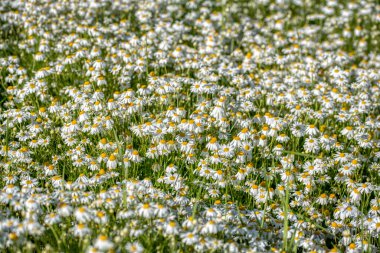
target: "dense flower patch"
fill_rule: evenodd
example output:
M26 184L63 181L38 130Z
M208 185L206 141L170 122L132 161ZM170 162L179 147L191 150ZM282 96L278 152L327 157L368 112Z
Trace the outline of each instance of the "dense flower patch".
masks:
M350 252L375 252L380 245L380 71L380 6L374 1L335 1L264 0L256 1L153 0L69 0L63 1L18 0L0 2L0 189L0 250L7 252Z

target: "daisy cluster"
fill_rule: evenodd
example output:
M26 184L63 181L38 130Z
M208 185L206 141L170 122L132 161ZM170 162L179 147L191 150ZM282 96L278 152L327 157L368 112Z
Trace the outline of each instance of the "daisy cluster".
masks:
M243 1L180 0L17 0L0 2L0 251L11 252L319 252L375 252L380 245L380 6L375 0L348 1L274 0Z

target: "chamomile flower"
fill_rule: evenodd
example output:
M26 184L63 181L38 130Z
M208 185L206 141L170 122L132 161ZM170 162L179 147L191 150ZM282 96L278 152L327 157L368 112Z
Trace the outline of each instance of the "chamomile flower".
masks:
M138 210L138 214L143 217L145 218L149 218L153 216L154 212L154 210L151 204L149 203L143 203L145 204L140 204Z
M127 243L125 246L126 251L130 253L140 253L144 252L144 247L138 242L134 242L132 243Z
M320 149L319 143L318 139L314 138L307 138L304 145L304 148L306 152L314 153L318 153Z
M107 251L112 249L113 247L114 249L114 244L107 236L103 235L99 235L96 240L94 244L95 247L101 251Z
M194 245L198 242L199 238L198 237L195 233L191 232L187 232L189 233L186 233L182 235L181 236L182 242L187 245Z
M164 229L165 233L169 235L175 235L179 233L178 226L178 224L174 221L170 221L166 223Z
M111 154L107 161L107 168L113 170L111 169L115 169L117 166L118 161L117 160L116 156L113 154Z
M83 237L90 234L91 232L91 231L85 224L81 223L80 223L76 225L72 228L72 231L74 235L74 236L82 238Z
M75 210L74 214L78 222L84 223L91 220L92 216L88 208L84 206L82 206Z

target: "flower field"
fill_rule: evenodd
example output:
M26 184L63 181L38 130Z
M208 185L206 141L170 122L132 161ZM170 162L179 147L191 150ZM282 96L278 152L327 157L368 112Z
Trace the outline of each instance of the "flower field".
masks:
M0 252L333 252L377 252L380 245L380 5L376 0L347 1L273 0L22 0L2 0L0 8Z

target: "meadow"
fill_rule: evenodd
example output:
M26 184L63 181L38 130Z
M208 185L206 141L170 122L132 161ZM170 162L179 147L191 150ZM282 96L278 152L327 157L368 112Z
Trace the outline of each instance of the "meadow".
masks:
M81 0L2 0L0 8L0 252L164 252L327 252L368 253L377 252L380 244L380 8L378 1L310 0Z

